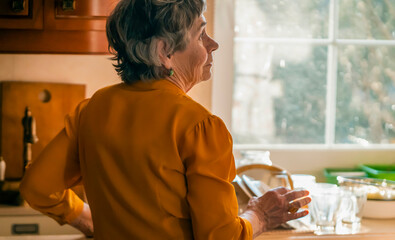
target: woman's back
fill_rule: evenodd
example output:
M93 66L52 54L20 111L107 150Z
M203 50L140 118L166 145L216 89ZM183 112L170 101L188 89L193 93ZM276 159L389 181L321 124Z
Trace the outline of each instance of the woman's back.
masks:
M180 156L181 146L185 133L193 129L195 125L210 116L209 112L189 98L177 87L165 80L152 83L139 83L131 85L121 84L109 87L99 91L92 98L81 112L77 133L80 152L81 171L92 211L95 230L95 238L106 239L117 236L115 239L172 239L192 239L191 223L187 198L187 187L184 164Z

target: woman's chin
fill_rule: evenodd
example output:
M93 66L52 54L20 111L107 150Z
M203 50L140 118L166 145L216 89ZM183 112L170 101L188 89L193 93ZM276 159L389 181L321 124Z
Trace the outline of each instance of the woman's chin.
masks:
M211 79L212 73L211 74L211 69L208 71L204 71L202 75L202 81L206 81L210 79Z
M203 76L201 81L199 82L204 82L210 80L211 78L211 74L208 76Z

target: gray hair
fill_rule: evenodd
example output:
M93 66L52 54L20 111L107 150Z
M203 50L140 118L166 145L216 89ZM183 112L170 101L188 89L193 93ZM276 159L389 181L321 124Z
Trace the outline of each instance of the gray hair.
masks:
M188 43L187 31L192 27L194 21L205 11L206 5L206 0L121 0L108 18L106 29L109 46L109 51L114 54L113 60L118 61L114 65L118 74L125 83L164 78L170 71L164 68L161 63L157 47L157 43L161 40L165 42L166 54L170 55L177 51L183 51Z

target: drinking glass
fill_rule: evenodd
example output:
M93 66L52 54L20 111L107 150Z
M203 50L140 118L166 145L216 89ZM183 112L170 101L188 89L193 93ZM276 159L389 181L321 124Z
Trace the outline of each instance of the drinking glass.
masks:
M362 187L350 186L340 186L341 201L337 216L338 222L337 220L336 234L352 234L360 232L360 223L361 221L363 208L367 200L367 194L366 190Z
M311 206L312 216L315 223L317 227L315 234L319 235L328 234L334 234L336 225L336 215L340 205L341 195L339 189L336 184L322 183L316 183L313 188L311 194L312 199Z
M367 200L367 193L364 188L358 187L347 187L343 186L339 188L341 189L343 198L342 197L342 202L345 202L346 205L349 205L346 209L350 210L345 212L342 218L342 222L351 224L355 223L359 223L361 221L363 208Z

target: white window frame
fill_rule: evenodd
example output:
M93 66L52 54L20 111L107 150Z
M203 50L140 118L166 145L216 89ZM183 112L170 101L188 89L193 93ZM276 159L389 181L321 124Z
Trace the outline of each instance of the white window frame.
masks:
M324 45L328 46L327 75L327 92L326 99L327 103L326 114L325 144L277 144L273 145L267 144L234 144L235 150L260 149L280 149L289 150L296 149L303 150L316 149L328 150L326 149L345 150L395 150L395 144L371 144L367 145L347 144L334 144L335 135L336 105L337 59L337 52L338 46L350 44L369 46L395 46L395 40L358 40L338 39L338 4L338 0L330 0L329 24L329 35L327 39L284 39L262 38L234 38L234 0L215 0L214 37L220 44L219 50L215 53L214 62L212 97L212 109L213 113L221 117L229 129L231 130L233 82L234 76L233 67L234 63L233 58L233 40L241 42L287 43L298 43L303 44Z

